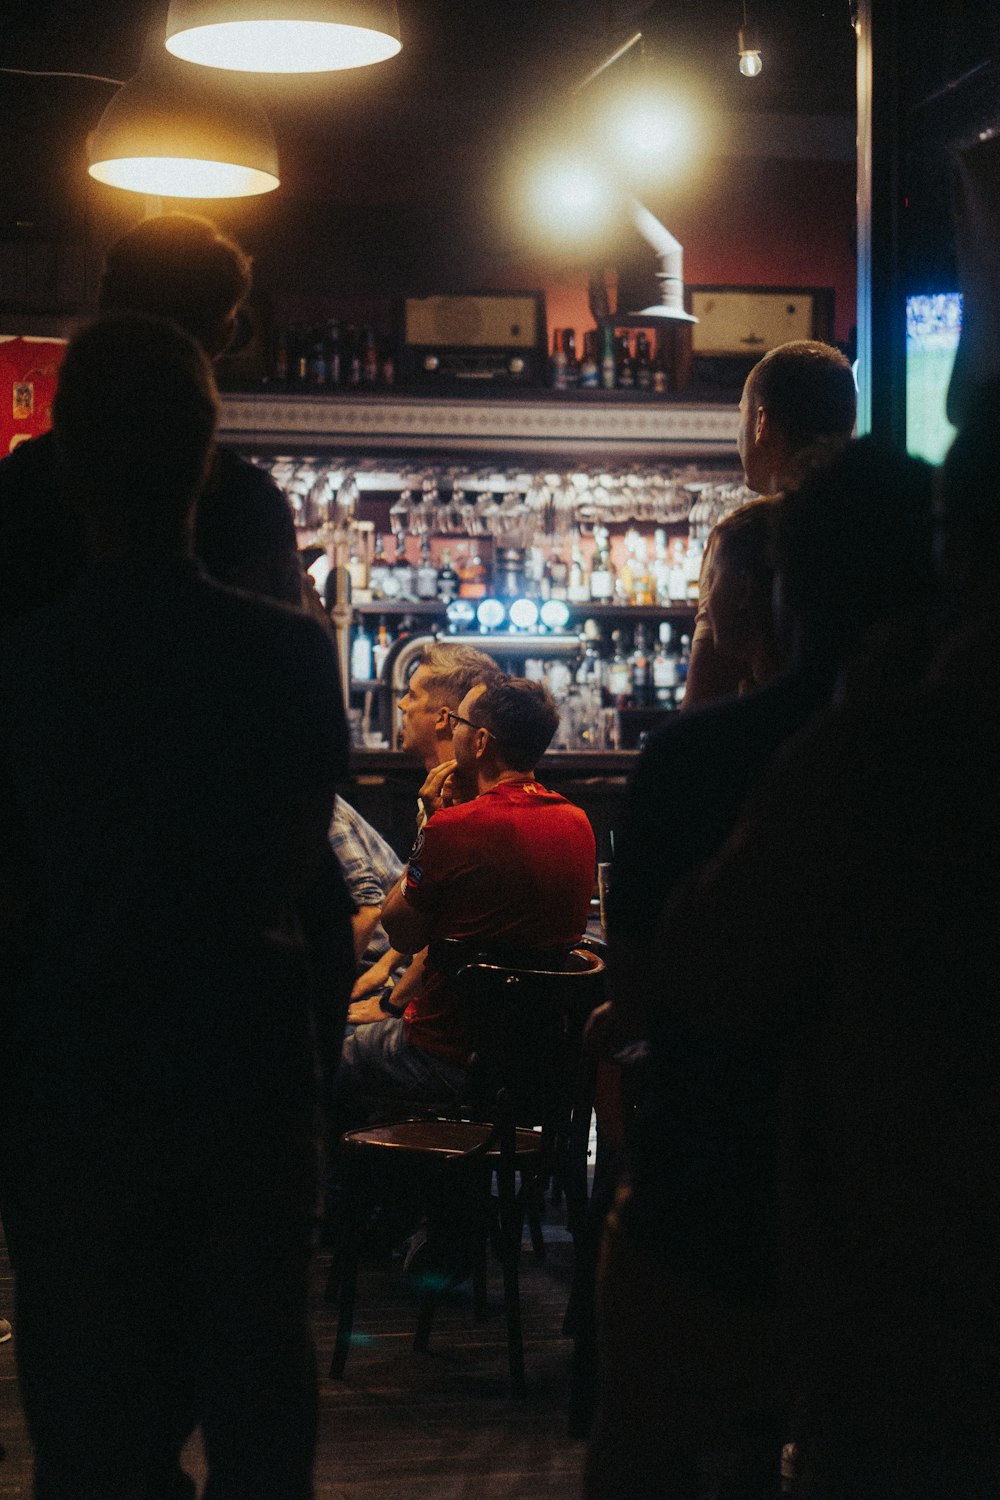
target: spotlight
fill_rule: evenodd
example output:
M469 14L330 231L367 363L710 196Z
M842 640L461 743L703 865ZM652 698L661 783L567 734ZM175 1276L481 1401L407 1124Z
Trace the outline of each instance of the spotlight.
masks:
M579 239L581 231L591 233L600 232L611 220L615 204L615 195L607 179L598 168L581 156L569 152L545 158L536 163L531 173L528 190L533 216L540 227L553 237Z

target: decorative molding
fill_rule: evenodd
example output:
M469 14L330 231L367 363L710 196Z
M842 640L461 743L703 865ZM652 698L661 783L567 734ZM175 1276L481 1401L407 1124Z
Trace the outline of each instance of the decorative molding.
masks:
M260 394L224 394L219 435L225 440L246 445L328 448L344 445L378 448L431 448L581 452L598 449L603 453L639 457L736 457L737 412L735 405L704 405L667 402L626 404L618 400L573 403L530 399L478 401L432 397L367 398Z

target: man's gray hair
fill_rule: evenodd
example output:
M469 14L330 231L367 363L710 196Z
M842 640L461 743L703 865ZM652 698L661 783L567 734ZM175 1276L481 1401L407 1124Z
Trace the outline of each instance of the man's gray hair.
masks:
M456 710L469 690L480 684L495 681L503 675L495 659L484 652L472 647L444 642L435 642L425 648L417 664L429 672L428 689L439 696L442 704Z

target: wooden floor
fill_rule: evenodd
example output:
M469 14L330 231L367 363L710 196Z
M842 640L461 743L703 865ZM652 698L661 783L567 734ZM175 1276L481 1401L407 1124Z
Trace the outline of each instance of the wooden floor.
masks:
M555 1214L545 1228L549 1249L544 1264L535 1263L529 1247L522 1258L522 1292L528 1396L518 1402L509 1397L499 1275L491 1265L490 1301L495 1313L485 1325L474 1322L468 1286L453 1291L439 1309L428 1354L412 1352L417 1297L405 1282L399 1258L366 1266L359 1292L353 1347L344 1383L326 1380L335 1331L334 1312L321 1301L326 1255L319 1256L315 1281L314 1322L321 1382L320 1436L316 1470L316 1500L501 1500L570 1500L579 1497L584 1445L567 1437L566 1414L571 1343L560 1335L571 1267L571 1245ZM21 1416L15 1377L14 1343L0 1344L0 1440L8 1450L0 1467L0 1500L30 1500L30 1452ZM12 1307L10 1271L0 1244L0 1316ZM196 1479L203 1477L197 1437L185 1453L185 1464Z

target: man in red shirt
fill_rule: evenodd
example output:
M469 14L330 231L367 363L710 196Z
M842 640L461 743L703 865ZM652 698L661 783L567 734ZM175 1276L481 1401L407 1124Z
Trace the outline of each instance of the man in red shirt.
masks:
M455 965L438 945L443 938L466 944L465 957L485 952L498 962L554 968L581 937L587 922L595 868L595 841L585 812L537 783L532 772L555 732L559 713L544 686L521 679L506 678L471 688L456 711L448 710L454 758L432 770L420 794L433 813L414 846L403 882L391 892L381 912L390 943L404 952L430 946L421 986L401 1018L362 1028L346 1040L339 1080L346 1105L353 1093L436 1099L462 1091L470 1044L447 970Z

